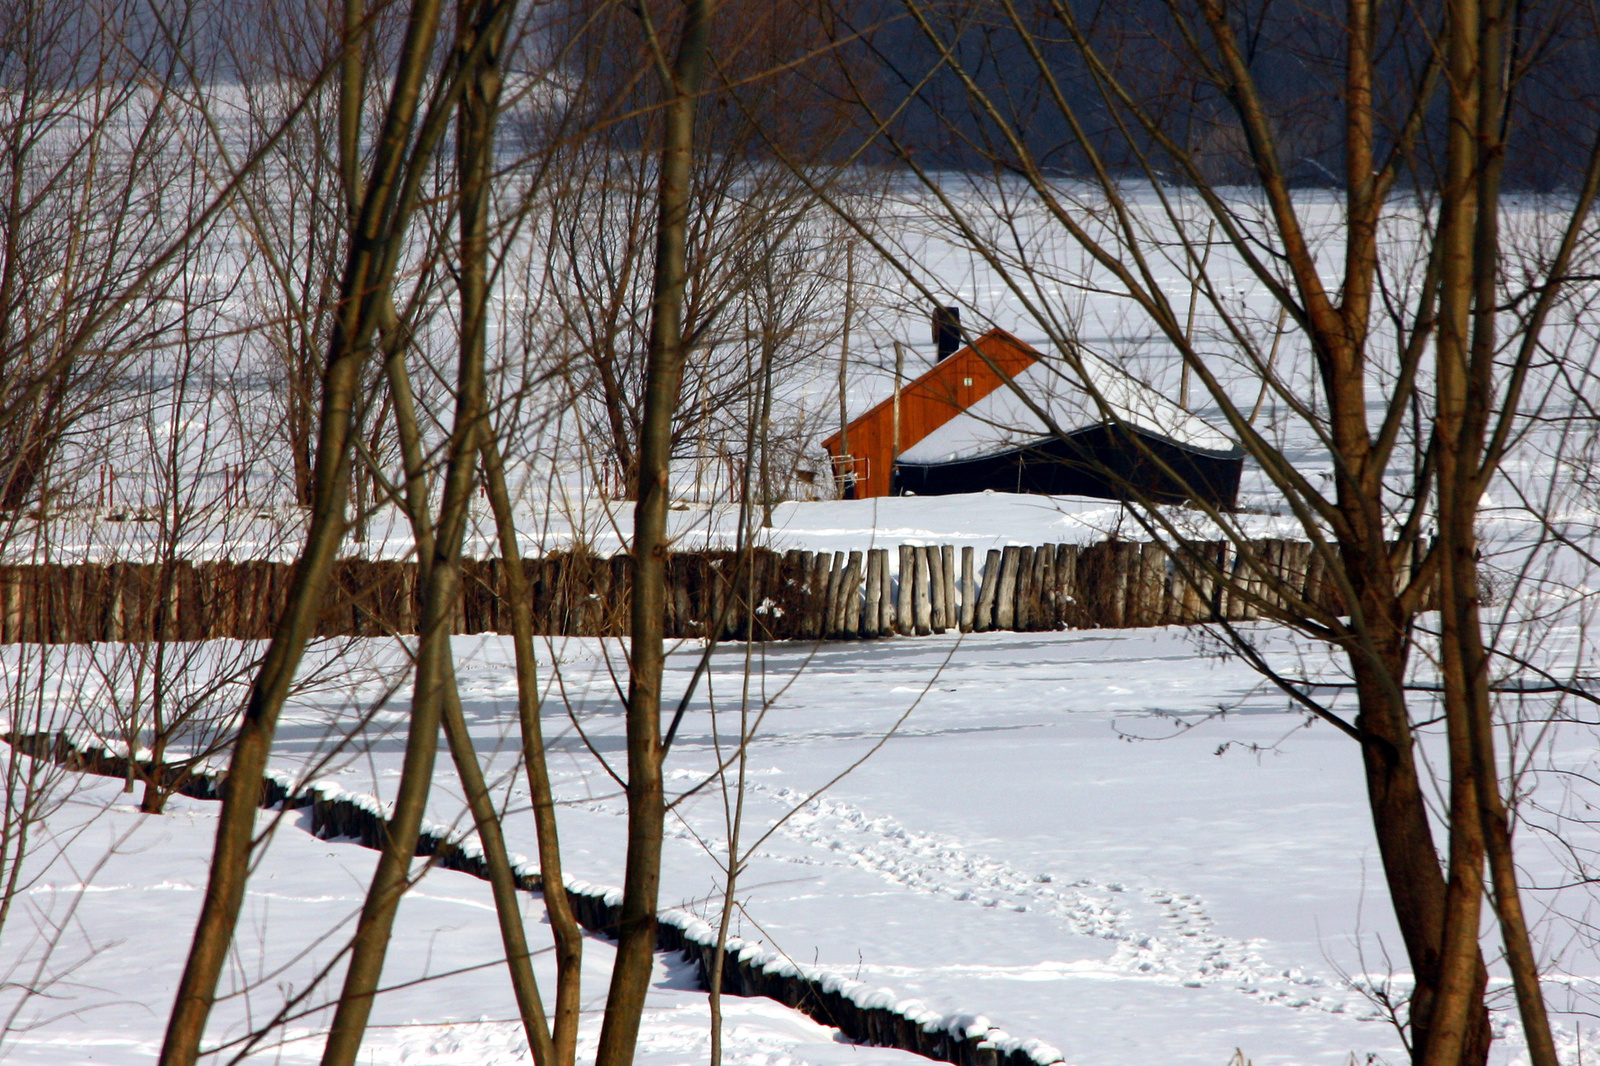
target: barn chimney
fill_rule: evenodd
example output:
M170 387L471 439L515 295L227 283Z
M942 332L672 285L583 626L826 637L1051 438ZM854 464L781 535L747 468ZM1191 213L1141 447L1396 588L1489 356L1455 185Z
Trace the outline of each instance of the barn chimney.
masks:
M960 327L959 308L954 306L936 306L932 317L933 338L937 348L937 361L942 361L957 351L962 345Z

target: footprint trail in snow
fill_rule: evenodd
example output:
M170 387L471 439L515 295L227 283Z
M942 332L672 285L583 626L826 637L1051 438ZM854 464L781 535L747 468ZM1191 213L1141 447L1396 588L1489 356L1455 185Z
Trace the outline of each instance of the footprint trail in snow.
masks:
M1260 943L1221 935L1199 897L1147 885L1136 891L1121 883L1062 882L1047 874L1032 873L974 851L954 838L911 830L893 818L871 814L848 803L822 797L793 813L779 832L790 839L837 855L836 861L864 868L907 890L987 907L1049 915L1077 934L1109 941L1114 946L1106 968L1120 974L1197 987L1225 987L1287 1007L1377 1018L1370 1002L1338 981L1294 968L1271 965L1260 953ZM794 809L807 797L794 789L751 787Z

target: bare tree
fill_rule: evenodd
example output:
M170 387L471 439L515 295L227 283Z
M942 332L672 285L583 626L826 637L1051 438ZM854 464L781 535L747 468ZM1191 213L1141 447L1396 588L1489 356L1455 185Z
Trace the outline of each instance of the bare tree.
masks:
M1583 250L1600 167L1600 151L1574 176L1561 227L1534 244L1509 246L1500 232L1500 172L1515 145L1512 100L1538 47L1519 52L1517 41L1547 40L1558 12L1455 2L1401 12L1354 0L1317 27L1208 0L1094 14L1070 2L941 4L904 0L900 28L918 43L887 76L906 87L906 100L888 103L858 79L857 97L890 150L919 177L932 215L997 276L1051 346L1049 365L1091 401L1126 449L1181 480L1140 434L1095 362L1094 328L1063 294L1111 295L1123 316L1153 331L1312 541L1318 581L1286 579L1251 542L1246 519L1208 506L1198 525L1122 482L1146 531L1166 544L1183 579L1216 587L1343 653L1358 707L1353 721L1259 655L1249 633L1222 623L1228 640L1302 708L1358 742L1388 887L1415 978L1406 1033L1416 1063L1483 1062L1490 1041L1477 922L1487 855L1499 925L1535 1063L1556 1061L1511 857L1507 804L1493 742L1492 647L1479 614L1477 506L1501 464L1538 415L1527 391L1547 358L1545 327ZM1421 617L1439 598L1440 693L1449 754L1448 875L1440 869L1417 752L1419 717L1408 696ZM1343 163L1334 211L1296 191L1297 125L1309 102L1274 94L1277 57L1326 63L1330 121ZM966 189L926 166L913 149L931 135L980 168ZM1274 319L1287 320L1311 356L1303 376L1275 362ZM1277 429L1257 426L1249 404L1264 394L1275 404ZM1197 336L1183 310L1196 293L1213 326ZM1220 530L1232 544L1225 560L1203 548L1204 530ZM1050 412L1018 389L1042 428L1066 439ZM1263 295L1271 311L1234 298L1243 283ZM928 280L901 254L895 258L931 298ZM1329 474L1321 483L1303 458L1310 449ZM863 221L860 227L893 257L888 240ZM1213 232L1231 266L1211 255ZM923 126L898 121L912 110Z

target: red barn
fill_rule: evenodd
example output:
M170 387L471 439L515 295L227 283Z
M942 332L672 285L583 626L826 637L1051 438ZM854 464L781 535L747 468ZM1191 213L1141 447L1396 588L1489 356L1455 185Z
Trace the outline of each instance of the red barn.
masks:
M990 368L979 351L1008 376L1015 377L1033 365L1040 356L1033 348L997 327L940 362L900 390L897 437L895 398L886 399L847 425L848 451L841 451L841 434L836 433L822 442L842 476L854 476L853 497L858 499L890 495L895 458L1002 385L1004 379Z
M901 390L897 418L894 398L884 401L848 425L847 435L838 433L823 442L841 476L850 480L848 495L856 499L900 493L938 495L989 491L1024 492L1178 504L1200 500L1230 511L1236 506L1245 453L1234 440L1113 364L1085 352L1078 371L1093 378L1092 392L1057 363L1045 362L1035 349L996 328L939 363ZM984 360L985 355L1028 398L1025 403Z

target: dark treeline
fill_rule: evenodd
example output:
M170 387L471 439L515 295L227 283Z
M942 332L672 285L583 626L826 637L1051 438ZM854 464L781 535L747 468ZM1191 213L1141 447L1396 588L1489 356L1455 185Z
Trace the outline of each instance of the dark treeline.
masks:
M1066 0L1005 3L1000 0L793 0L774 4L737 0L725 5L712 50L718 59L704 106L708 143L737 155L770 155L775 147L807 160L892 162L904 150L933 168L987 170L1013 162L929 37L930 33L1030 133L1029 152L1067 177L1083 171L1085 162L1051 96L1062 92L1112 163L1132 167L1131 151L1149 149L1110 108L1057 17ZM321 23L305 0L124 0L92 8L63 8L42 24L33 4L0 16L0 35L19 46L3 50L12 57L42 54L21 45L44 34L53 46L44 52L65 84L103 79L108 73L103 50L62 48L62 40L120 39L118 70L130 78L176 62L168 43L181 27L183 62L192 75L223 85L268 75L307 77L338 50L332 34L303 31ZM1205 165L1212 182L1249 184L1252 173L1238 123L1210 71L1192 60L1190 43L1207 39L1192 4L1176 0L1082 0L1069 5L1118 79ZM1574 185L1588 150L1580 135L1600 108L1600 35L1594 10L1573 0L1532 0L1514 6L1516 66L1510 78L1512 116L1505 179L1511 189L1554 192ZM1234 12L1255 76L1266 89L1287 170L1301 188L1341 185L1344 5L1330 0L1261 0ZM611 111L613 144L630 147L651 142L656 81L637 76L649 47L636 16L596 0L570 0L511 43L509 61L562 52L574 84L587 84L596 112ZM1438 1L1383 7L1376 35L1380 98L1391 134L1403 122L1443 15ZM399 25L391 4L372 7L368 59L381 63L396 47ZM1431 172L1442 157L1444 93L1435 91L1432 110L1413 165ZM524 140L544 136L537 100L512 102L511 127ZM1026 27L1057 77L1054 86L1039 78L1013 18ZM893 150L883 147L874 118L848 105L864 96L895 133ZM298 52L284 52L285 26L300 27ZM0 59L0 84L16 82L18 73Z
M1016 154L994 135L995 125L976 112L955 66L1010 113L1002 116L1027 132L1032 158L1066 176L1084 173L1085 161L1052 95L1062 94L1111 165L1133 169L1134 153L1152 149L1122 109L1111 109L1059 16L1070 9L1113 75L1201 164L1213 184L1254 184L1243 133L1213 70L1194 60L1194 45L1207 55L1210 37L1194 5L1178 0L1021 0L961 0L840 2L838 32L860 37L836 56L841 67L873 71L871 89L882 117L892 116L896 148L879 159L910 150L924 166L953 169L1008 169ZM1593 10L1570 0L1533 0L1513 6L1516 65L1510 76L1511 112L1505 181L1507 188L1542 191L1568 190L1581 175L1600 98L1600 42ZM1233 6L1231 14L1269 107L1288 175L1301 188L1342 185L1345 4L1326 0L1262 0ZM1443 14L1441 3L1383 5L1375 35L1380 145L1391 144L1421 81ZM1427 121L1411 162L1414 173L1431 174L1443 163L1445 94L1436 84ZM1038 76L1029 48L1037 46L1056 84ZM940 46L959 63L941 62Z

